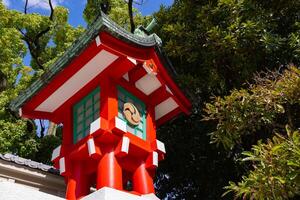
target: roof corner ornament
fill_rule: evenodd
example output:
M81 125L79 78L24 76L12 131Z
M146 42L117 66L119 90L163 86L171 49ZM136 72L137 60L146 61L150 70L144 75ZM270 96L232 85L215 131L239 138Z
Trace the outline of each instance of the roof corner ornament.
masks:
M154 27L158 25L156 18L153 18L149 25L146 28L141 25L140 25L135 29L134 34L141 37L145 37L149 36L151 31L152 31ZM155 39L160 46L162 44L162 40L154 33L155 34L151 34Z
M148 74L156 76L158 72L158 70L157 66L153 60L154 59L149 59L151 60L146 60L143 64L144 69L146 70Z

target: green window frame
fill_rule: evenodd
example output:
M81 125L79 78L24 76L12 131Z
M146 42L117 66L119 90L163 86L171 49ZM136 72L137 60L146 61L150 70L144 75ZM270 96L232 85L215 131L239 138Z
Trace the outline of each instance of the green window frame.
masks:
M90 124L99 117L100 109L100 88L98 87L95 89L73 106L73 142L74 144L81 140L83 138L89 135L90 128Z
M126 122L127 127L127 131L131 133L144 140L146 140L146 108L144 102L143 102L139 99L120 86L118 86L118 118ZM132 126L125 118L123 114L123 106L125 102L129 102L134 104L138 110L141 116L141 120L140 124L136 126Z

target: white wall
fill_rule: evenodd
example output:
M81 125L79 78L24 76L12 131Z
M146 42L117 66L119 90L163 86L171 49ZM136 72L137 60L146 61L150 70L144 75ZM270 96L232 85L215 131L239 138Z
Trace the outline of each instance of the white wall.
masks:
M7 181L3 181L3 178L2 181L0 179L0 199L3 200L60 200L64 199L53 195L52 195L39 191L36 189L31 188L17 183Z

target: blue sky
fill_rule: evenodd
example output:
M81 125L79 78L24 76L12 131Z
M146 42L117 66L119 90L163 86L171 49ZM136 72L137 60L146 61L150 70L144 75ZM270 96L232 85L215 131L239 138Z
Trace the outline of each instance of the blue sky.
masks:
M69 9L69 23L74 26L83 25L85 28L86 24L82 15L84 8L86 4L86 0L51 0L54 6L60 5L65 7ZM156 11L158 11L161 5L168 6L172 4L174 0L143 0L143 4L134 6L144 15L149 15ZM48 0L28 0L28 13L36 12L45 15L49 15L50 9L48 4ZM24 11L25 0L2 0L7 8L22 11ZM25 65L30 65L30 60L31 58L28 52L23 61ZM41 132L40 131L40 127L37 122L37 133ZM48 126L48 122L45 120L45 126ZM142 0L135 0L140 1Z
M83 25L85 28L86 24L82 14L87 1L85 0L51 0L54 6L60 5L65 7L69 9L69 23L74 26ZM143 4L134 6L144 15L149 15L156 11L158 11L161 5L168 6L172 4L174 0L135 0L139 2L143 1ZM48 4L48 0L28 0L28 13L36 12L45 15L49 15L50 9ZM2 0L8 9L13 9L17 10L22 11L24 10L25 0ZM24 59L24 65L30 65L30 58L29 53Z
M60 5L65 7L69 9L69 23L75 26L81 25L85 26L86 24L83 19L82 15L86 2L86 0L52 0L53 5L55 6ZM135 5L136 8L144 15L149 15L158 10L160 10L159 9L161 5L170 6L173 2L175 0L135 0L139 2L143 1L143 5ZM28 11L31 12L37 12L45 15L49 14L49 9L48 0L29 0L28 5ZM2 0L6 6L10 9L14 9L22 11L24 10L25 0Z

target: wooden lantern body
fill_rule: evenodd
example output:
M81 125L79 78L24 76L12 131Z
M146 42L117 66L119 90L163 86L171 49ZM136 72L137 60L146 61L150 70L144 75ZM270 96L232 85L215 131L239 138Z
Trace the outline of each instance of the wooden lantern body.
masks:
M164 144L156 139L156 128L163 123L173 118L181 112L188 114L191 105L173 81L166 69L167 61L161 51L155 35L148 36L149 38L137 38L119 27L102 15L87 31L52 67L47 73L38 80L22 95L11 106L14 110L18 109L21 117L49 119L54 122L63 124L63 137L62 144L52 152L52 160L55 166L60 169L60 173L65 177L67 184L66 199L77 199L89 194L90 187L94 186L98 189L109 187L119 190L125 190L129 180L132 184L132 193L139 194L145 194L154 193L153 180L154 174L160 160L164 159L165 149Z

